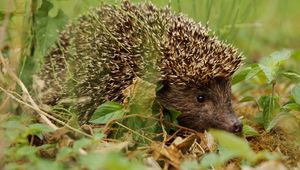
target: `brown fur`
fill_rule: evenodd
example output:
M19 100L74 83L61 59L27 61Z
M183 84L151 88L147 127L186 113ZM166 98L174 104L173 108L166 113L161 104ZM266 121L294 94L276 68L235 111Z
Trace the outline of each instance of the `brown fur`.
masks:
M182 113L178 118L178 121L180 125L199 131L205 130L209 128L215 128L224 129L228 131L235 132L240 132L242 126L240 122L235 115L232 108L231 99L231 87L230 80L219 78L217 78L210 81L206 84L188 87L184 86L166 86L161 90L157 93L157 98L165 108L173 108ZM197 98L200 94L205 98L203 102L198 102Z

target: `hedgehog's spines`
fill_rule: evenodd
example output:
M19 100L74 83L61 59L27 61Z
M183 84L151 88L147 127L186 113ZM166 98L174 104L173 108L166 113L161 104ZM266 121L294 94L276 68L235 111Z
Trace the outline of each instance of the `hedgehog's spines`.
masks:
M238 54L237 50L230 45L218 40L214 33L210 37L208 29L181 14L177 15L168 8L158 9L150 4L134 5L125 0L121 7L106 5L91 10L66 29L61 35L68 38L68 43L65 50L54 49L49 54L51 58L55 60L56 65L54 69L58 72L62 79L59 83L63 84L63 89L68 89L65 82L74 83L74 90L65 95L56 94L60 97L56 100L72 95L79 98L86 97L90 99L79 103L77 107L82 116L81 120L86 121L95 108L103 102L107 100L122 101L124 97L122 91L131 84L134 77L138 76L152 82L163 81L170 85L193 86L197 86L197 84L205 83L217 77L229 78L241 63L241 54ZM51 62L48 58L41 75L44 75L43 79L46 80L48 87L57 86L53 81L54 77L50 75L51 69L49 66ZM66 77L65 70L65 65L60 65L57 62L61 56L67 56L67 60L72 76ZM58 50L59 58L53 55ZM73 76L75 80L70 79Z

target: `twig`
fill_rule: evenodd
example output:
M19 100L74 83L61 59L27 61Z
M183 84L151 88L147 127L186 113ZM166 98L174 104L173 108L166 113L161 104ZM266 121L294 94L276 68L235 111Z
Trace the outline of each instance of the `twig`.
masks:
M145 136L144 136L137 132L129 128L118 122L115 123L122 127L126 129L139 136L140 136L145 139L149 141L149 142L153 142L151 139Z
M163 108L161 105L160 109L159 118L160 125L162 129L163 135L163 139L164 137L163 143L165 144L167 140L167 133L163 124L164 119L163 118Z
M51 115L50 115L44 111L43 111L39 109L37 110L36 108L22 100L17 98L2 87L0 85L0 90L1 90L5 93L11 98L16 101L34 110L39 113L40 116L41 114L47 118L47 119L49 118L66 127L78 133L88 137L94 137L77 129L56 118Z
M143 118L150 119L158 121L161 121L161 119L156 118L147 116L140 114L129 114L131 115L126 115L120 118L113 119L108 122L103 129L104 134L105 133L110 125L120 120L127 119L133 117L139 117ZM163 122L175 127L177 127L177 128L192 132L192 133L196 134L199 138L201 138L198 134L198 132L192 129L189 129L189 128L178 125L164 120L162 120Z
M38 112L41 117L41 118L45 123L51 127L51 129L56 130L59 128L51 122L45 115L39 113L41 113L42 112L38 106L34 101L30 95L27 89L20 79L18 78L5 61L1 51L0 52L0 61L3 65L4 68L7 69L7 72L21 88L23 92L28 98L29 102L34 109L35 110ZM2 87L1 90L3 89ZM5 93L8 94L10 93ZM12 94L11 96L13 96Z

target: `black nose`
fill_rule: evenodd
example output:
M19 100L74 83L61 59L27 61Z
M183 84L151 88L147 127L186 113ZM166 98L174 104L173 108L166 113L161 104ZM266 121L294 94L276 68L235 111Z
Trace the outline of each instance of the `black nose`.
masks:
M243 125L239 120L233 124L233 132L238 133L242 131Z

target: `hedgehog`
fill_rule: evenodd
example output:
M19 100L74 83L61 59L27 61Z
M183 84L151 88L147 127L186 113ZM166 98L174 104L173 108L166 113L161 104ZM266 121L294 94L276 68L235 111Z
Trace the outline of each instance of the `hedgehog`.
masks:
M120 6L106 4L89 10L86 14L82 15L66 26L64 30L60 32L58 40L45 57L43 66L37 77L41 85L39 92L41 102L46 105L55 106L70 98L76 99L74 105L79 114L78 120L82 124L87 123L98 106L107 101L123 102L124 98L123 90L130 86L137 77L153 83L160 83L164 86L156 94L156 100L162 107L167 109L171 108L181 112L177 119L180 125L200 132L210 128L217 128L236 133L242 131L242 124L233 111L231 100L231 76L241 64L243 56L231 45L220 41L209 29L181 14L177 14L168 7L158 8L149 3L133 4L124 0Z

